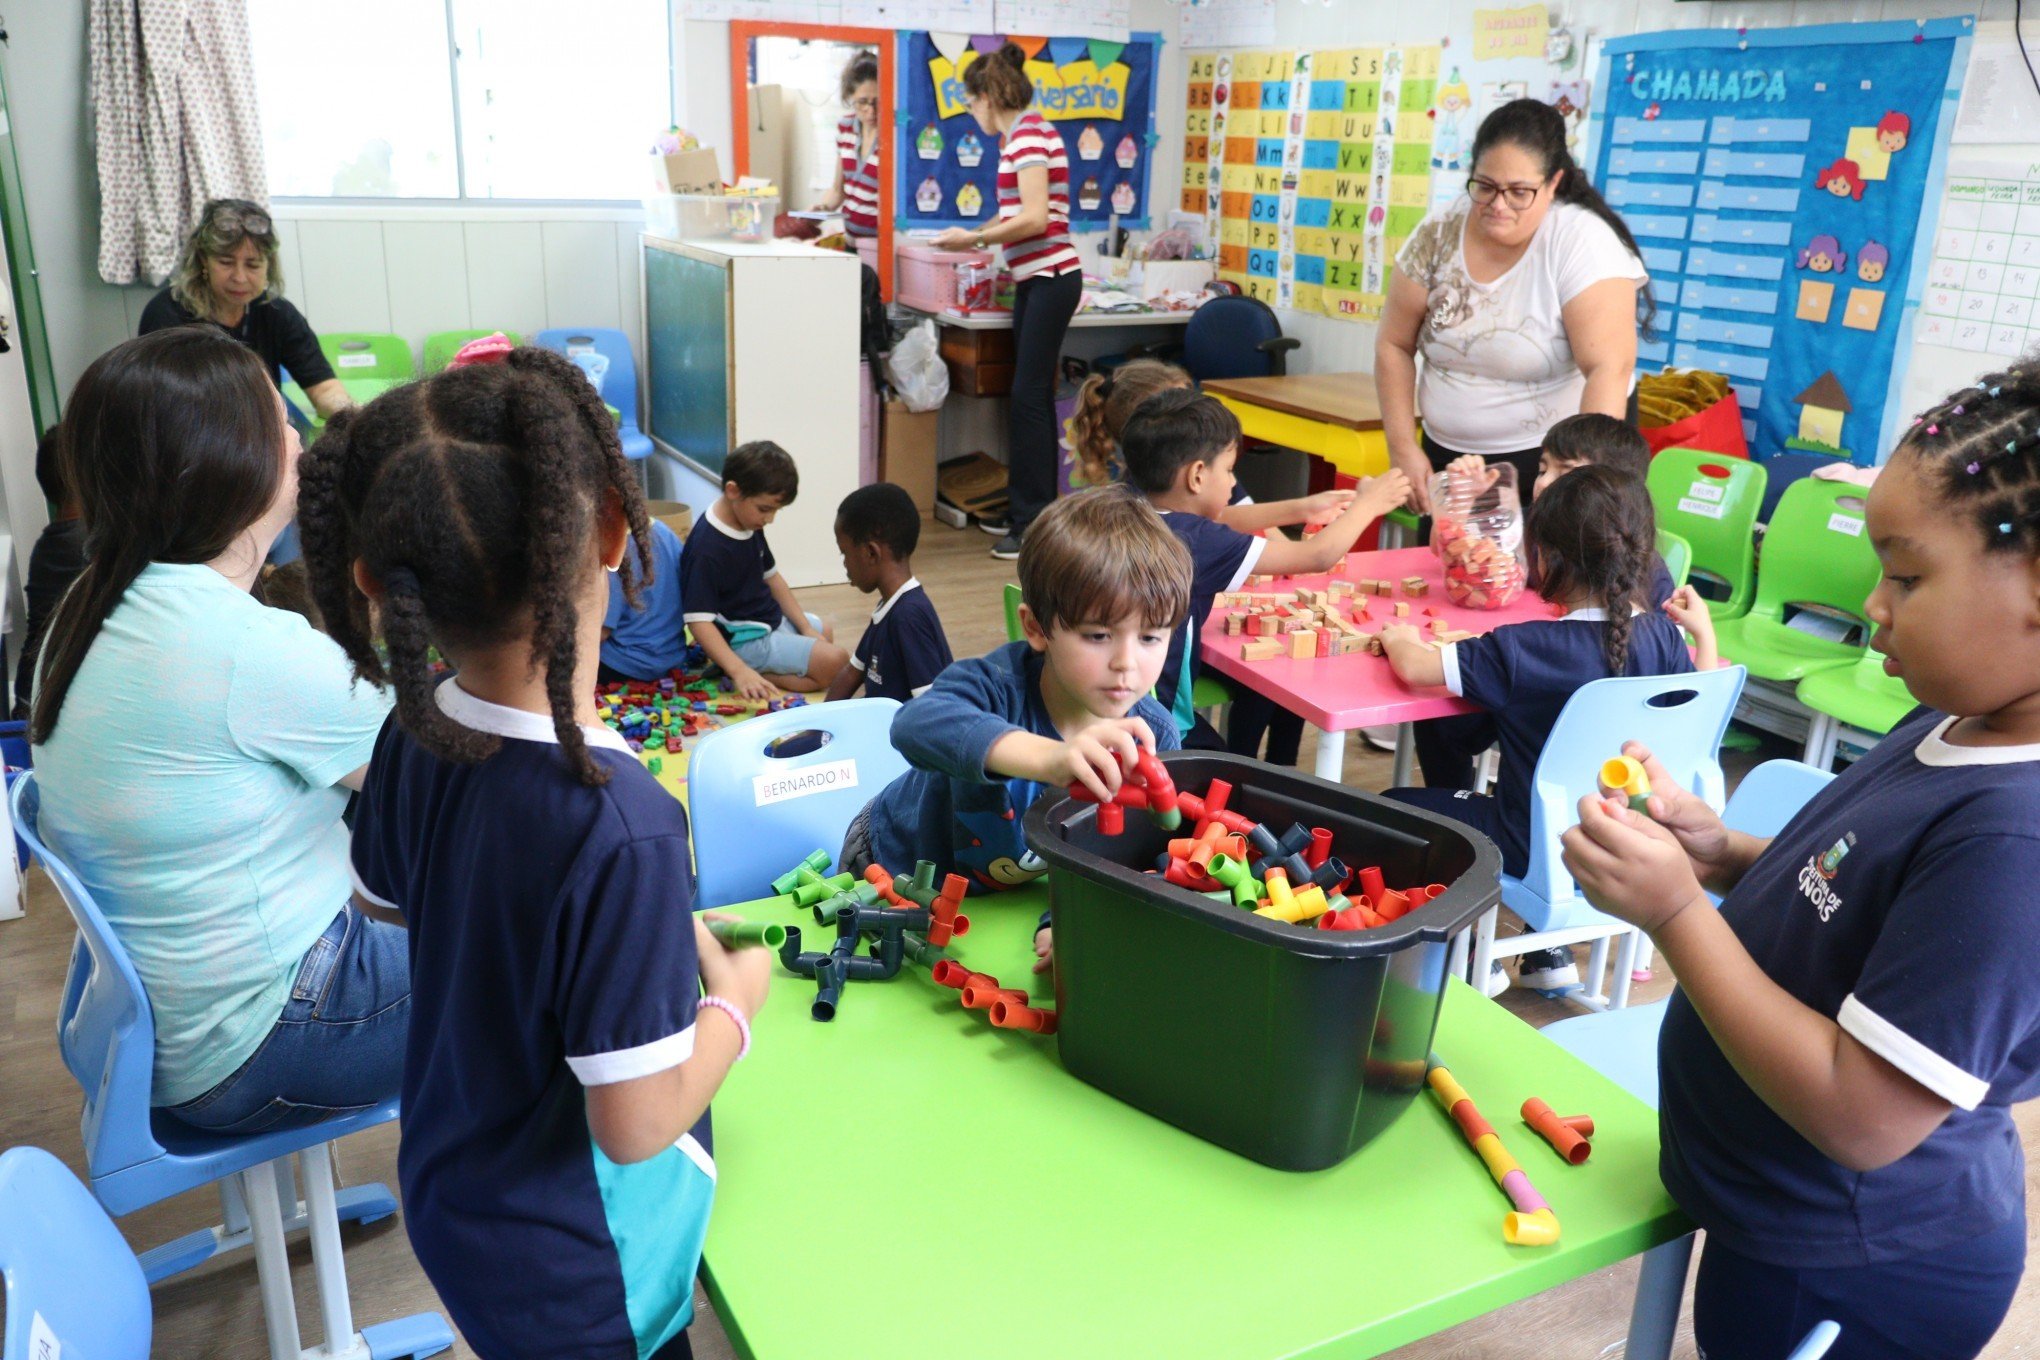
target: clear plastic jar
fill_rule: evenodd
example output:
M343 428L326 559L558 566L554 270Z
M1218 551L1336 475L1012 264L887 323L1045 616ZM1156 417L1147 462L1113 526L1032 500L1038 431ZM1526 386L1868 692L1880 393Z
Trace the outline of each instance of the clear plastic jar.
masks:
M1431 479L1433 519L1431 546L1444 563L1446 596L1454 603L1469 608L1501 609L1517 599L1527 576L1518 555L1523 539L1523 519L1513 466L1493 463L1480 472L1438 472Z

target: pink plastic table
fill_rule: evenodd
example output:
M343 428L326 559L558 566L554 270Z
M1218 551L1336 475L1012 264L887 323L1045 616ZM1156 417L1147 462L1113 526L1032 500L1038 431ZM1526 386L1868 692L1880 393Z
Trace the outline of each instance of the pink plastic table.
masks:
M1478 707L1438 687L1410 688L1397 679L1386 660L1362 652L1336 657L1243 662L1240 656L1242 637L1226 635L1224 608L1215 608L1200 633L1202 659L1234 683L1247 685L1321 729L1314 771L1318 777L1338 782L1342 774L1346 732L1359 726L1401 724L1394 780L1399 786L1409 781L1410 721L1476 711ZM1498 610L1469 609L1452 604L1445 594L1441 561L1427 547L1350 554L1331 574L1286 578L1251 589L1270 592L1299 588L1324 588L1329 580L1387 579L1398 584L1393 597L1368 597L1375 631L1393 620L1393 604L1403 600L1410 604L1411 622L1428 635L1430 621L1422 609L1432 607L1453 631L1486 632L1501 624L1555 617L1551 605L1527 588L1508 607ZM1430 585L1429 594L1412 600L1401 592L1402 579L1421 575Z

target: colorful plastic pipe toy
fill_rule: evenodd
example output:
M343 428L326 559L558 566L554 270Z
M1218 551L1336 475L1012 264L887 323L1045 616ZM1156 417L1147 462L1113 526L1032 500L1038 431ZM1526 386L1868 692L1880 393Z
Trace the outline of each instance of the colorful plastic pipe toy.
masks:
M1521 1118L1569 1164L1575 1166L1583 1164L1590 1155L1592 1145L1587 1141L1593 1130L1592 1118L1584 1116L1565 1118L1558 1116L1543 1100L1533 1097L1525 1101L1521 1111ZM1584 1132L1578 1127L1578 1123L1585 1123Z
M1045 1035L1054 1035L1057 1027L1057 1011L1030 1006L1028 993L1019 989L1002 988L995 977L971 971L953 960L945 959L936 965L931 975L936 984L959 991L962 1006L968 1010L983 1010L995 1027L1020 1030Z
M1631 810L1648 816L1648 800L1652 793L1650 781L1642 764L1629 756L1617 756L1604 762L1599 770L1598 781L1605 797L1625 799Z
M1099 805L1095 824L1100 835L1115 836L1124 831L1124 807L1144 809L1157 826L1172 831L1182 826L1183 813L1174 784L1160 760L1153 753L1143 749L1110 802L1100 802L1094 793L1081 783L1072 783L1068 790L1071 797Z
M1426 1074L1430 1089L1513 1204L1515 1210L1504 1217L1503 1238L1512 1245L1541 1246L1558 1242L1561 1228L1552 1210L1450 1072L1434 1059Z
M786 929L775 923L711 920L706 923L712 935L727 948L763 947L777 950L785 943Z
M968 933L971 921L958 910L968 890L968 880L957 874L946 875L939 891L934 884L936 866L930 861L918 861L912 879L896 879L879 865L868 866L865 874L866 882L885 900L900 908L921 907L929 913L929 922L925 929L928 943L937 948L945 947L952 937Z
M800 929L743 922L710 922L721 939L727 926L745 941L775 948L788 971L817 980L817 994L811 1012L816 1021L832 1021L840 1005L844 984L854 980L883 980L895 976L907 960L939 968L946 960L943 948L951 937L967 932L970 921L957 910L969 885L961 876L948 875L938 889L934 864L921 860L911 878L897 879L874 865L860 884L849 872L825 877L830 861L826 852L818 850L772 883L778 896L742 905L755 908L809 907L819 922L836 926L836 938L828 952L802 951ZM868 953L857 952L869 940Z

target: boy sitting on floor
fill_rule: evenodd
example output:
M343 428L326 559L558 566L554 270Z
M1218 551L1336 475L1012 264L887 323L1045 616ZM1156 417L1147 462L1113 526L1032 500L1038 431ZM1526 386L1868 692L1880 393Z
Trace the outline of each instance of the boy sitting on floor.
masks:
M820 618L803 611L766 545L763 530L798 494L798 472L790 455L774 442L757 440L732 450L725 462L723 492L690 532L680 567L683 619L710 660L732 679L742 696L752 699L771 699L776 688L805 692L826 690L849 660Z
M880 603L847 666L834 678L826 697L830 700L848 698L862 685L870 697L890 697L902 703L924 692L954 659L936 610L914 574L911 559L918 542L922 516L909 494L897 485L881 482L854 490L840 505L834 531L850 583L862 592L879 594Z

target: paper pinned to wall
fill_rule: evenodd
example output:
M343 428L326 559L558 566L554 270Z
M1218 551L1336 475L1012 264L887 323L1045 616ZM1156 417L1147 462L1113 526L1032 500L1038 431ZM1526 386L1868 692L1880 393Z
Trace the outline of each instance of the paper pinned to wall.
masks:
M1476 61L1496 60L1541 59L1545 56L1549 25L1546 5L1539 3L1510 9L1478 9L1473 12L1473 56Z
M998 33L1100 38L1123 42L1129 38L1132 0L997 0L995 21L988 26ZM946 25L931 24L916 27L940 28ZM982 26L971 31L983 31Z
M1274 43L1276 33L1276 0L1187 0L1180 8L1182 45L1187 49L1249 47Z
M1955 144L2023 144L2040 142L2040 99L2010 23L1978 24L1953 134Z

